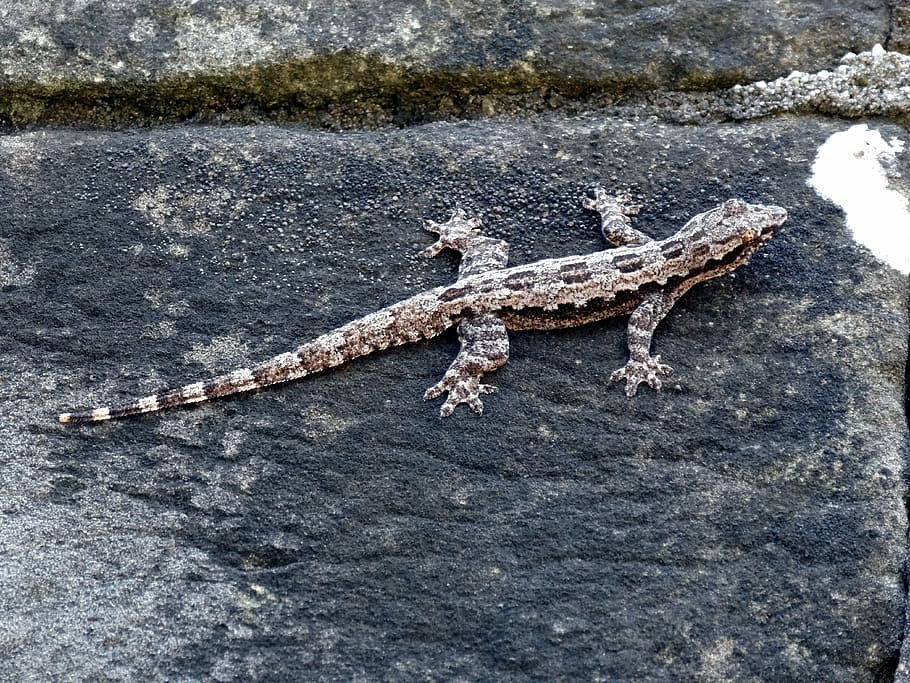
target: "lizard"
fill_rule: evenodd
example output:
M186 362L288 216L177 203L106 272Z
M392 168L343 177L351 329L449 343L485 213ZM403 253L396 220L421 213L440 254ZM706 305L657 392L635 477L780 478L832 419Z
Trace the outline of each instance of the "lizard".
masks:
M779 206L748 203L734 198L691 218L678 232L658 241L632 227L630 217L639 211L627 193L611 195L599 184L592 197L582 197L585 208L600 213L602 235L615 248L579 255L547 259L507 268L508 242L481 234L481 219L469 217L458 207L445 224L427 220L424 228L439 235L436 242L419 253L430 258L448 248L461 254L456 282L424 291L346 324L257 365L120 404L58 415L60 423L96 422L201 402L301 378L383 349L435 337L456 325L461 348L441 380L425 392L424 400L446 395L439 416L447 417L462 403L480 415L483 410L481 395L494 392L496 387L482 382L483 377L506 363L509 353L508 330L549 330L576 326L631 313L627 327L628 363L611 374L610 381L626 380L625 393L632 398L643 381L658 392L672 369L649 351L655 329L681 295L698 283L728 273L748 261L754 252L764 245L787 219L787 211Z

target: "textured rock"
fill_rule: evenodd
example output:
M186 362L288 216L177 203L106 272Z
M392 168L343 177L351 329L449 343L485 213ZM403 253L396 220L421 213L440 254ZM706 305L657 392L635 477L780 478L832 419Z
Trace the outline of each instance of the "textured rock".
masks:
M907 116L908 12L904 2L837 2L492 3L150 1L0 4L0 472L0 681L121 680L705 680L910 681L906 641L907 279L852 240L841 212L806 184L820 144L854 124L813 115L856 117L883 136L855 153L853 170L886 147L891 156L878 187L910 195L906 128L869 118ZM510 240L512 263L603 248L595 217L578 200L596 182L631 189L645 205L636 226L657 237L670 234L688 217L731 196L786 205L791 218L767 249L733 276L700 285L687 294L657 331L655 350L678 371L660 395L643 388L632 401L606 379L625 362L624 319L562 332L513 334L511 361L489 379L499 387L480 419L462 408L444 422L420 395L443 374L458 347L453 333L265 392L130 421L79 429L56 424L56 413L142 394L266 358L377 307L455 278L455 258L418 259L433 238L421 229L421 218L445 219L455 204L483 218L489 234ZM154 126L184 121L305 122L331 128L386 127L383 132L323 134L297 126ZM391 128L423 121L482 116L492 121ZM75 126L69 130L17 129L36 124Z
M719 0L662 3L658 6L605 3L599 5L548 1L494 5L481 2L417 4L399 1L375 3L324 1L301 3L266 0L250 3L237 0L190 2L183 1L122 3L109 0L75 4L65 10L33 0L12 0L0 12L0 71L9 79L24 81L156 79L173 75L228 70L263 62L278 63L341 50L378 55L410 67L433 70L474 66L502 68L519 61L597 79L614 70L620 73L649 72L682 75L689 71L748 71L756 75L799 66L818 69L850 47L857 51L885 38L889 14L886 2L839 2L836 6L816 0L795 1L782 8L774 2L755 2L736 7Z
M602 94L612 101L629 93L664 87L699 90L831 67L847 51L859 52L887 39L892 17L886 0L829 3L818 0L736 3L718 0L647 3L486 3L337 2L221 1L115 2L105 0L60 6L34 0L15 0L0 7L0 123L123 125L187 119L302 120L338 128L558 106L566 99Z
M891 17L890 46L893 50L897 50L906 53L910 53L910 5L903 0L898 0L890 6Z
M12 680L377 680L887 680L895 670L902 637L907 438L904 408L908 281L849 240L841 214L805 184L817 147L844 123L809 118L686 127L592 117L519 123L435 125L394 132L333 135L292 128L193 127L120 132L39 131L0 138L3 374L0 393L3 523L0 527L0 678ZM490 378L499 388L480 419L462 409L444 422L420 396L444 371L458 347L453 335L387 352L305 381L246 397L89 429L68 429L53 422L58 411L131 396L267 357L359 314L455 277L455 258L417 259L416 252L433 240L420 226L421 217L444 218L455 204L483 217L489 233L510 240L512 263L602 248L595 215L582 209L578 196L598 181L630 188L646 203L636 225L656 237L672 233L686 217L731 196L783 204L792 217L764 253L733 276L700 285L683 298L657 333L656 349L678 372L665 391L628 399L606 377L625 362L624 320L556 333L514 334L510 363ZM899 126L880 126L885 137L907 135Z
M831 71L823 70L812 74L795 71L771 82L761 81L743 87L735 86L727 94L732 115L737 118L753 118L773 113L792 112L804 110L819 111L853 118L880 115L893 115L910 114L910 56L895 52L885 51L879 44L871 50L857 55L850 53L843 58L837 68Z

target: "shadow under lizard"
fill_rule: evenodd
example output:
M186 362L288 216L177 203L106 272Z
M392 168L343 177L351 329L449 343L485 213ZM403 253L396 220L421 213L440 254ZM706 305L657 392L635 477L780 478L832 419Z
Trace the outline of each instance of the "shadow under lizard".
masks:
M508 330L546 330L578 326L631 312L628 328L629 359L625 366L611 374L611 381L627 380L626 395L633 396L642 381L657 391L672 369L649 351L654 330L680 296L695 284L734 270L770 239L788 217L784 208L732 199L689 220L676 234L658 242L631 227L628 216L638 212L627 195L611 196L598 185L594 199L584 198L585 207L600 213L604 238L619 248L507 267L508 243L479 234L481 222L457 209L447 223L428 221L426 227L440 238L420 254L433 257L447 247L462 253L458 278L453 284L428 290L341 326L297 348L250 367L113 406L59 414L61 423L95 422L151 412L253 390L310 375L382 349L432 338L456 324L461 348L442 380L425 392L425 400L447 394L439 415L448 417L461 402L480 414L484 408L480 396L496 390L480 380L508 360Z

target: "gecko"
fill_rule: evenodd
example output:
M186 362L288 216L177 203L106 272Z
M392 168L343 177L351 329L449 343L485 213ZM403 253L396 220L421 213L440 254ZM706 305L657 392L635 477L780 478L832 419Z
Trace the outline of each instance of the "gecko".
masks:
M632 227L630 217L640 210L626 193L611 195L599 184L592 197L582 197L584 207L600 214L602 235L615 248L507 267L508 243L480 233L481 221L457 208L445 224L427 220L424 227L439 236L436 242L419 253L430 258L449 248L461 254L457 280L452 284L429 289L343 325L304 344L251 367L116 405L59 414L60 423L96 422L191 404L302 378L383 349L433 338L455 325L461 349L440 381L425 392L424 400L446 395L439 416L450 416L460 403L480 414L484 410L481 396L497 389L481 379L506 363L509 355L508 330L550 330L578 326L630 313L627 329L628 362L609 377L611 381L626 380L625 393L631 398L643 382L658 392L673 369L650 351L654 330L676 302L691 286L737 269L774 235L788 217L785 208L731 199L690 219L678 232L658 241Z

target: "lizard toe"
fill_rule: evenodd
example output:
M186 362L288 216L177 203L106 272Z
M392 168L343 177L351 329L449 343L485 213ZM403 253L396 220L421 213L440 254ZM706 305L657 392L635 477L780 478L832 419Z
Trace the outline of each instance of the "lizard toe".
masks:
M640 360L630 359L624 367L614 371L611 375L610 380L615 382L625 379L627 383L625 392L628 397L636 396L638 384L645 383L657 392L663 388L660 376L669 376L673 371L672 367L659 362L660 356L655 356Z
M446 417L451 415L459 404L465 404L473 411L478 414L483 413L483 405L479 395L496 392L496 387L488 384L481 384L478 378L473 376L446 375L441 381L426 391L423 399L431 399L436 398L447 392L448 396L440 409L440 417Z
M431 400L437 398L443 394L447 390L442 386L444 382L440 382L435 385L427 389L424 394L423 397L424 400Z

